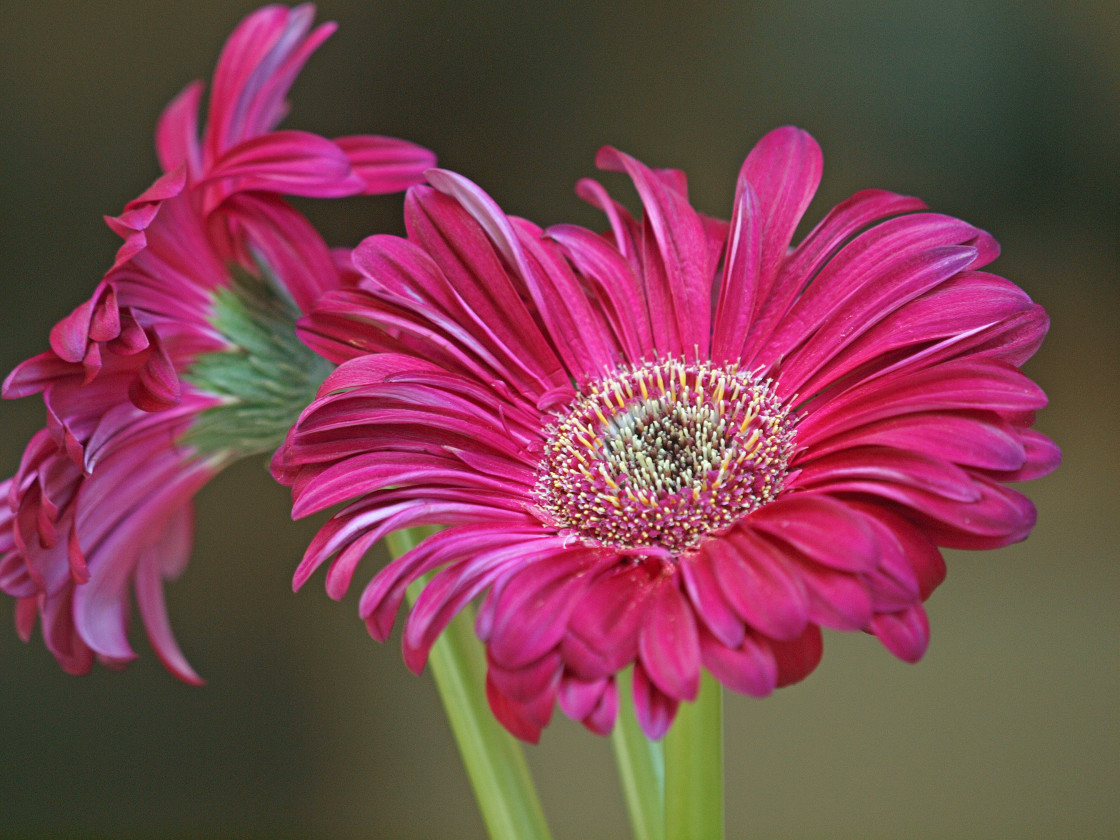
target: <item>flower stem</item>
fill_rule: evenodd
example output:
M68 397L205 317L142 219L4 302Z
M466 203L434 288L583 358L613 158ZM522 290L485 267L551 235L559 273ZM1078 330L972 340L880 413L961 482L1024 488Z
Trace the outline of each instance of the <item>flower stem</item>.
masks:
M633 833L634 840L665 840L665 770L662 744L649 740L641 729L634 714L630 686L630 668L616 677L619 694L619 714L612 736L612 745Z
M718 682L706 671L702 678L700 693L695 703L681 705L676 718L664 741L666 760L666 835L669 840L721 840L724 836L724 808L722 730L722 689Z
M473 631L473 609L464 610L449 624L431 650L429 664L485 824L492 840L549 840L550 832L521 747L513 737L503 729L491 712L485 694L486 664L480 644ZM392 533L387 539L391 555L398 557L416 545L429 533L430 529L416 528ZM425 582L417 581L408 590L409 603L414 602Z

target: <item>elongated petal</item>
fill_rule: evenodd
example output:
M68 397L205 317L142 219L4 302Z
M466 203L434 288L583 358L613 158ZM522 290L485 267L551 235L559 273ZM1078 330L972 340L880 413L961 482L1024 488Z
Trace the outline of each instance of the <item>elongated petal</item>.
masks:
M757 197L761 214L761 232L762 246L759 289L756 298L761 301L770 294L795 230L819 183L823 166L820 148L810 135L799 129L787 126L773 130L762 138L751 151L743 165L740 177L751 185Z
M650 614L639 635L639 657L646 673L652 682L668 696L678 700L694 700L699 690L700 664L699 638L693 613L680 590L678 582L671 577L662 577L651 596Z
M726 646L707 634L700 634L700 645L704 666L724 685L738 692L754 697L764 697L772 693L778 682L778 669L777 662L769 644L748 634L738 646Z
M365 183L364 194L377 194L398 192L423 181L425 171L435 166L436 158L434 153L413 143L395 138L370 135L356 135L335 138L334 142L348 158L351 171Z
M654 336L658 349L667 355L677 356L697 348L701 358L708 356L710 291L713 266L709 265L706 234L701 219L688 204L686 197L635 159L607 146L596 157L599 168L628 173L642 200L651 243L646 241L647 296L652 320L666 331L664 337Z

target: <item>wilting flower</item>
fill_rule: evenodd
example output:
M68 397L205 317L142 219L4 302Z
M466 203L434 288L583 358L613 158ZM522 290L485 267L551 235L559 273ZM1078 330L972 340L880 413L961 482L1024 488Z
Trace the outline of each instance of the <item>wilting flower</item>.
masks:
M407 239L374 235L354 250L361 288L328 293L301 324L306 342L339 366L327 379L273 461L276 476L293 486L295 517L349 501L317 535L296 575L297 586L330 557L327 592L341 596L366 550L385 533L410 526L446 526L379 572L361 595L360 611L376 639L387 638L409 583L433 572L402 630L405 661L418 672L448 620L481 595L475 630L486 645L490 707L511 733L535 740L556 705L598 733L614 725L618 673L632 664L635 712L649 737L662 736L681 702L696 698L702 667L733 690L760 697L810 674L822 656L821 628L868 631L904 661L919 660L929 641L924 601L945 575L939 547L989 548L1024 539L1036 520L1031 502L1004 484L1044 474L1057 465L1057 447L1029 427L1046 396L1017 369L1038 347L1049 324L1045 312L1009 281L979 270L998 255L993 238L962 221L924 211L918 200L882 191L862 191L836 207L794 248L790 240L820 180L819 146L803 131L785 127L769 134L753 149L740 172L730 224L703 217L688 204L683 174L652 169L611 148L600 151L598 165L630 176L644 208L635 220L595 182L581 182L579 193L606 213L612 232L605 237L568 224L543 230L506 215L475 184L447 171L434 171L406 196Z
M117 666L135 657L125 634L132 589L153 647L168 667L183 680L198 681L170 633L161 581L178 576L187 562L192 536L192 496L217 472L237 458L273 450L331 367L300 344L292 326L320 294L354 279L345 254L333 254L310 224L281 195L330 197L398 191L417 181L434 160L430 152L403 141L369 135L330 140L304 131L272 131L286 112L285 96L306 59L335 29L330 23L311 30L314 9L309 4L291 10L271 5L247 17L231 36L216 67L206 125L200 139L196 120L203 86L192 83L166 109L157 127L156 146L165 174L109 224L124 240L115 262L90 299L52 329L50 350L21 364L4 383L4 397L43 393L48 426L33 437L16 475L0 487L0 589L17 598L17 628L26 640L41 616L45 641L65 670L84 674L95 659Z

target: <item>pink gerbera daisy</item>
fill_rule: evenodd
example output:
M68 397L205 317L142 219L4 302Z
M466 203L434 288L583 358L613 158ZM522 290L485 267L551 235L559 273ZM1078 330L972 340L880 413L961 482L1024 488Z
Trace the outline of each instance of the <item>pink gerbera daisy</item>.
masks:
M272 131L286 112L285 96L304 62L334 29L333 23L311 30L314 9L307 5L290 10L272 5L247 17L229 38L215 72L207 124L199 138L197 117L202 84L189 85L162 114L155 140L164 175L108 225L125 240L112 267L91 297L51 331L51 349L19 366L4 383L5 398L43 392L48 424L29 444L16 476L0 485L0 589L17 598L17 629L26 640L40 616L47 645L68 672L85 673L95 658L114 666L135 657L125 633L132 589L155 651L176 676L198 682L170 632L162 591L162 579L178 576L188 559L192 533L192 496L233 459L273 450L331 366L298 343L293 323L324 290L341 287L353 274L346 254L333 254L312 227L281 195L329 197L398 191L418 181L435 160L430 152L404 141L372 136L329 139L299 131Z
M631 177L644 209L636 220L595 182L581 182L578 193L605 212L612 230L606 237L569 224L543 230L505 214L476 185L448 171L434 171L406 197L407 238L371 236L354 251L360 288L328 293L300 325L307 343L340 366L325 382L273 461L275 475L293 486L295 517L348 501L320 532L295 575L297 587L329 557L328 593L341 596L366 550L385 533L411 526L446 526L379 572L361 595L360 612L376 639L387 638L409 583L433 572L403 627L404 660L417 672L449 619L481 595L475 630L486 646L490 708L513 734L533 741L558 706L598 733L614 725L618 673L630 665L639 724L654 739L667 731L680 702L695 699L703 667L731 689L757 697L806 677L822 656L821 627L872 632L898 658L915 662L928 646L925 600L945 575L939 547L990 548L1026 538L1036 519L1031 502L1005 484L1041 475L1058 465L1057 447L1029 427L1046 397L1018 368L1038 347L1049 324L1043 310L1009 281L979 270L998 255L993 237L961 221L927 212L917 200L883 191L862 191L833 209L796 247L790 240L819 182L822 155L809 134L785 127L762 138L741 168L730 224L703 217L689 205L682 173L653 169L609 147L599 152L598 165Z

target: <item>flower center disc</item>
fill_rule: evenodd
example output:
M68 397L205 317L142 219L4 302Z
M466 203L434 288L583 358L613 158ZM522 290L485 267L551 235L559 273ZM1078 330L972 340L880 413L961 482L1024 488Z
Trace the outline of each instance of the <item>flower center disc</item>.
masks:
M539 503L559 524L597 543L624 548L659 546L677 553L694 548L708 534L721 529L776 497L784 482L795 431L788 409L773 393L771 381L736 370L672 360L621 372L592 384L548 430L536 488Z

